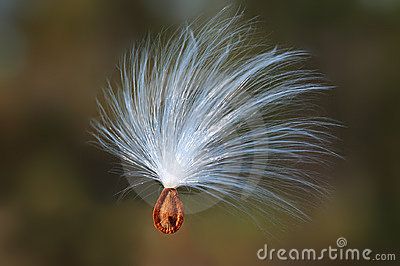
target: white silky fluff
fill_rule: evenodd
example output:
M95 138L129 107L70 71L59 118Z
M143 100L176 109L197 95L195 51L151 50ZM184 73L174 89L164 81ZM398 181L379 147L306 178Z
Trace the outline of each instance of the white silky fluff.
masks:
M266 48L263 43L252 42L254 22L243 22L242 14L224 18L225 10L215 17L197 28L192 25L184 26L168 40L163 33L153 39L149 38L136 46L121 64L121 82L114 92L110 85L105 91L105 104L98 103L101 117L93 123L98 144L106 151L120 158L125 170L125 176L133 179L137 178L138 183L156 181L169 188L188 187L207 194L214 198L247 212L253 209L272 216L275 210L299 218L305 218L304 203L314 204L310 196L324 196L325 190L307 165L322 164L326 155L334 155L327 147L330 138L329 129L333 124L326 119L310 116L308 111L314 109L308 99L316 93L330 88L319 84L320 76L310 71L302 70L297 67L307 56L305 52L274 49L255 53Z

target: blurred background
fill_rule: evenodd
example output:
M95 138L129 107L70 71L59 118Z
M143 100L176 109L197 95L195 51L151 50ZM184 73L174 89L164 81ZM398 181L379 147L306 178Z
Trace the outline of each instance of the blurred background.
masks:
M272 247L323 248L334 244L338 236L346 237L350 247L370 248L377 252L396 253L400 261L400 163L399 148L400 50L400 0L253 0L243 1L213 0L112 0L35 0L0 0L0 266L62 265L283 265L282 261L258 261L255 252L266 244ZM109 170L119 161L90 145L89 120L96 115L95 98L106 83L106 79L117 75L116 67L123 52L149 31L156 32L178 24L201 13L211 14L226 4L245 7L247 19L258 15L261 29L270 44L307 50L313 55L310 65L324 74L337 88L321 98L319 104L328 116L343 122L347 127L336 132L342 140L337 148L347 159L338 162L328 177L335 190L332 199L314 213L312 222L299 225L276 239L263 235L251 222L222 213L220 208L211 208L204 212L188 216L182 229L174 236L163 236L153 228L151 217L152 206L140 199L119 201L115 194L127 184ZM325 261L314 264L323 265L341 263ZM296 262L307 266L311 262ZM387 262L376 265L391 265Z

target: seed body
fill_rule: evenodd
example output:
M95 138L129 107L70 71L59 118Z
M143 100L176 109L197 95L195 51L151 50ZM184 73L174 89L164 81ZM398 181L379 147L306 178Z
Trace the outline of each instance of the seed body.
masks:
M153 213L153 217L154 225L157 229L166 234L172 234L179 230L184 220L184 209L183 204L179 197L177 190L173 188L164 188L161 193L154 207Z

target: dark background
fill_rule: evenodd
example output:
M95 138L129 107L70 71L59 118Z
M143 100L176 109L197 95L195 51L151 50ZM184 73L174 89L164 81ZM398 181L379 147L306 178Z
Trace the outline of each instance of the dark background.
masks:
M337 148L347 159L337 162L329 178L335 190L332 200L316 211L312 222L300 225L282 235L278 241L260 233L253 224L215 208L189 216L180 232L173 236L163 236L153 228L151 217L152 206L139 199L118 201L116 194L125 182L109 171L118 161L88 144L89 119L96 116L95 98L106 83L106 79L117 74L115 68L124 51L149 31L157 32L163 28L175 25L201 12L209 14L230 2L219 0L171 1L149 0L136 1L76 0L0 0L0 266L45 265L248 265L259 264L280 265L284 262L257 261L256 251L265 244L272 247L323 248L335 244L337 237L347 237L349 247L371 248L376 252L395 253L400 261L400 158L399 153L400 10L400 1L396 0L258 0L233 3L246 9L246 17L259 16L261 30L270 44L308 50L313 56L309 64L321 71L337 88L321 98L319 104L328 116L343 122L346 127L336 133L342 139ZM318 264L338 265L340 263L325 261ZM376 265L391 265L387 262ZM297 262L306 265L310 262Z

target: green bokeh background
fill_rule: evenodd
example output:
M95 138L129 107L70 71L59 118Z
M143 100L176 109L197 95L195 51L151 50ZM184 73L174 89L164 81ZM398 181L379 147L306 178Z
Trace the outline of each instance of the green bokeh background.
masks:
M351 247L370 248L377 252L395 253L400 261L400 190L399 121L400 89L400 0L251 0L233 3L246 9L246 17L259 16L260 29L271 44L308 50L313 56L309 64L324 73L337 88L320 99L320 104L326 115L343 122L347 127L336 133L342 140L336 147L347 159L337 162L329 177L335 190L332 199L314 213L312 222L298 225L275 239L261 233L251 222L229 215L218 207L188 216L182 229L174 236L165 236L154 230L151 218L152 207L140 199L119 201L115 195L126 183L110 171L117 160L89 145L89 119L96 115L95 98L104 86L106 78L116 75L115 67L124 51L150 31L154 32L181 23L184 17L197 15L200 10L207 14L229 2L206 0L186 1L70 0L0 0L0 262L0 266L96 265L287 265L281 261L258 261L255 252L265 244L275 248L284 247L297 248L334 246L338 236L346 237ZM339 265L343 262L323 261L313 265ZM391 265L390 262L374 263L378 265ZM295 262L306 266L311 262Z

